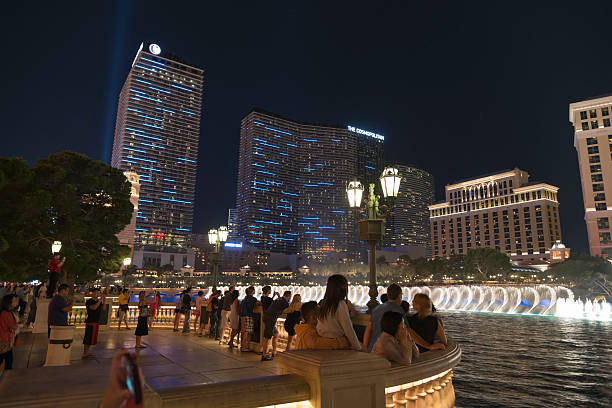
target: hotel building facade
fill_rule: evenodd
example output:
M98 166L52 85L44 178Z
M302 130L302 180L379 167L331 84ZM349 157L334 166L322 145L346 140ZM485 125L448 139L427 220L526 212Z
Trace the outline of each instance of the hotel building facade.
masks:
M120 94L111 164L115 167L138 175L140 186L135 231L134 244L137 249L166 251L170 248L184 248L192 227L203 86L203 70L189 65L177 57L164 51L155 44L141 44Z
M612 130L611 124L612 95L608 95L570 104L569 109L569 119L574 129L574 146L577 152L585 212L585 219L591 256L612 256L612 242L610 224L612 217Z
M349 210L346 190L347 182L356 177L365 185L377 181L383 165L383 136L349 126L345 128L299 122L254 108L242 121L236 208L237 235L249 246L287 254L299 254L306 259L320 260L336 254L340 259L353 259L360 249L356 223Z
M431 257L431 244L429 218L429 206L433 204L435 195L434 186L434 177L426 171L418 168L401 165L394 165L402 178L397 198L395 199L394 206L386 221L384 247L396 247L413 248L426 257Z
M529 174L517 168L458 182L445 187L446 201L429 206L433 258L454 255L465 255L470 249L483 248L494 248L507 255L516 263L538 263L550 261L550 250L557 240L561 240L561 233L559 213L558 188L549 184L529 181Z

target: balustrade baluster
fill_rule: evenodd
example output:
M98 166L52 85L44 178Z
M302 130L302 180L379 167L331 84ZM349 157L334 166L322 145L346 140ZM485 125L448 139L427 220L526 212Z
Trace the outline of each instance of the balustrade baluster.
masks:
M405 397L407 401L407 403L406 407L409 408L416 408L418 399L417 392L417 388L413 386L405 390Z
M408 404L408 402L405 396L405 392L401 390L393 394L393 399L394 405L392 405L393 407L398 408L406 408Z
M436 408L438 407L434 404L434 400L433 395L435 391L432 386L433 385L433 381L428 381L425 385L424 390L426 394L425 398L426 406L429 408Z
M416 387L416 394L418 398L416 402L416 407L419 408L427 408L426 398L427 394L425 391L425 386L422 384Z

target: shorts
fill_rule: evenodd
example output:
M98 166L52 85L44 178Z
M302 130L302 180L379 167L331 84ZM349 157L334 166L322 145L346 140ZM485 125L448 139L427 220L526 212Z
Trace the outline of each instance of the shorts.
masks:
M269 339L276 335L278 335L278 331L275 327L276 323L276 320L272 321L264 319L263 324L264 322L264 338Z
M289 336L294 336L296 335L295 328L295 324L293 324L290 322L288 323L286 319L284 323L284 328L288 335Z
M129 305L127 304L120 304L119 306L119 310L125 312L127 312L129 309Z
M247 316L243 316L242 318L241 316L242 322L243 331L250 334L253 333L254 324L253 321L253 317Z
M89 346L97 344L98 333L99 329L99 324L97 323L86 323L85 333L84 335L83 344L85 345L89 345Z

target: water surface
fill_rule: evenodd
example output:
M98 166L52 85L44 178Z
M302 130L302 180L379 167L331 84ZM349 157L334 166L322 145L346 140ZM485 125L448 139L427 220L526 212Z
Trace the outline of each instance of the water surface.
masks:
M550 317L506 315L497 314L441 311L447 334L461 344L463 358L455 370L454 384L458 408L487 407L612 407L612 323Z

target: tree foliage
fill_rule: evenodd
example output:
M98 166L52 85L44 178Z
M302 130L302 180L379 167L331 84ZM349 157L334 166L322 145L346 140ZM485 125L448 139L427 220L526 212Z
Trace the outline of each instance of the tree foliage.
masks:
M62 256L66 256L67 260L63 268L70 279L88 280L96 276L99 270L115 272L119 269L121 261L129 252L129 248L120 246L116 236L130 221L133 207L130 201L131 186L120 170L77 153L61 152L41 160L31 169L23 159L0 159L0 168L5 178L5 185L0 187L0 192L7 203L0 211L1 236L7 240L7 249L0 254L5 266L0 271L4 279L20 279L41 278L45 276L52 242L57 240L62 242Z
M552 265L549 272L560 280L571 283L580 289L584 290L588 293L593 295L602 294L608 297L612 297L612 265L605 259L582 254L573 254L571 258L567 259L563 262Z
M511 264L508 256L492 248L480 248L476 249L470 249L465 259L465 266L467 271L476 273L480 279L484 281L492 279L503 278L501 279L506 280L511 269Z

